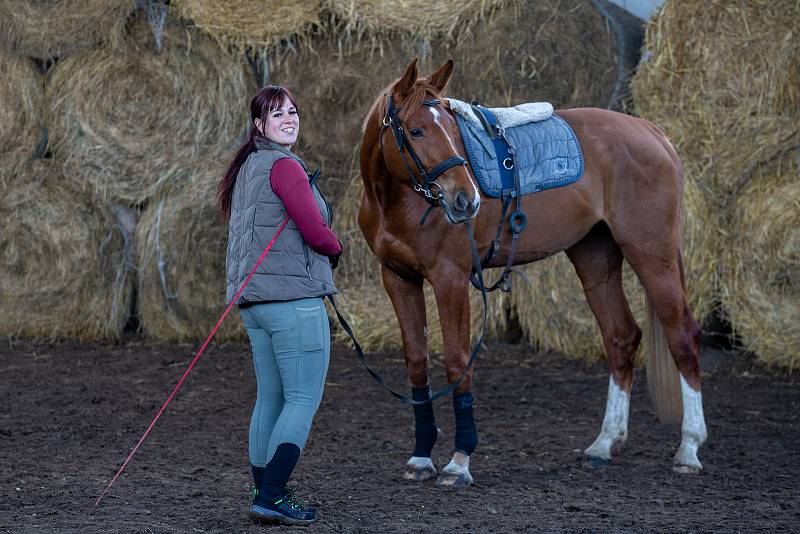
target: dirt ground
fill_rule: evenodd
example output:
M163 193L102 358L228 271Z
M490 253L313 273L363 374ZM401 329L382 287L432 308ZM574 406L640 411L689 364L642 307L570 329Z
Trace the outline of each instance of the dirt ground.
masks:
M476 417L481 440L470 464L476 485L460 491L401 480L402 469L413 447L412 413L373 383L347 347L335 347L323 403L294 481L302 495L320 508L320 521L309 529L318 532L797 532L800 523L800 376L763 369L744 354L703 348L704 398L710 437L700 454L706 470L698 476L673 475L669 462L679 440L678 429L657 424L641 370L634 387L628 443L610 466L593 472L581 466L579 450L589 445L601 426L608 378L604 365L589 365L549 353L536 354L521 345L491 344L479 356L474 387ZM246 518L251 483L246 444L249 415L255 391L248 350L244 343L212 347L204 354L183 387L94 515L86 514L183 373L197 348L189 345L154 345L132 340L118 346L0 341L0 532L151 533L192 532L258 532L282 527L257 527ZM442 435L434 451L434 462L441 469L452 453L453 417L449 400L435 405ZM392 383L406 389L401 352L370 355ZM434 385L442 385L443 370L434 368Z

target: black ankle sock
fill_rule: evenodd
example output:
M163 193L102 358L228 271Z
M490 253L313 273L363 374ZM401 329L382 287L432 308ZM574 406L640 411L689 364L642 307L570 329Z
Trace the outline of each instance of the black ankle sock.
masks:
M300 457L301 451L297 445L292 443L281 443L277 448L270 462L266 465L259 491L258 498L262 498L267 501L272 502L284 496L286 491L286 485Z
M253 475L254 485L255 489L260 490L262 483L265 471L265 467L258 467L251 464L252 473Z

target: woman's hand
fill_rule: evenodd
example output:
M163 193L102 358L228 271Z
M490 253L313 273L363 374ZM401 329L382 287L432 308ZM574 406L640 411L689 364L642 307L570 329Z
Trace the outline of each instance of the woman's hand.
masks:
M343 250L343 247L340 240L339 242L340 250L337 254L328 256L328 257L332 271L333 270L338 266L338 262Z

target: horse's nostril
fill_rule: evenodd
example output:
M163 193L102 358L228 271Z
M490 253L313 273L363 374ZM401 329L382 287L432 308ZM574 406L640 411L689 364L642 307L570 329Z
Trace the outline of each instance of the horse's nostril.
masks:
M456 196L454 202L454 207L460 212L466 212L470 205L466 192L460 191Z
M467 212L470 217L475 215L480 205L480 202L476 200L476 201L469 204Z

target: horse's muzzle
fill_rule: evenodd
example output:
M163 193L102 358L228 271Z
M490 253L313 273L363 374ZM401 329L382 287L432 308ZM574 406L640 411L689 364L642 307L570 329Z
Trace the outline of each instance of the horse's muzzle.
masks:
M466 191L462 190L456 193L449 203L443 196L440 200L443 208L448 219L451 223L455 224L463 222L473 218L477 215L480 205L480 195L474 195L471 200L469 195Z

